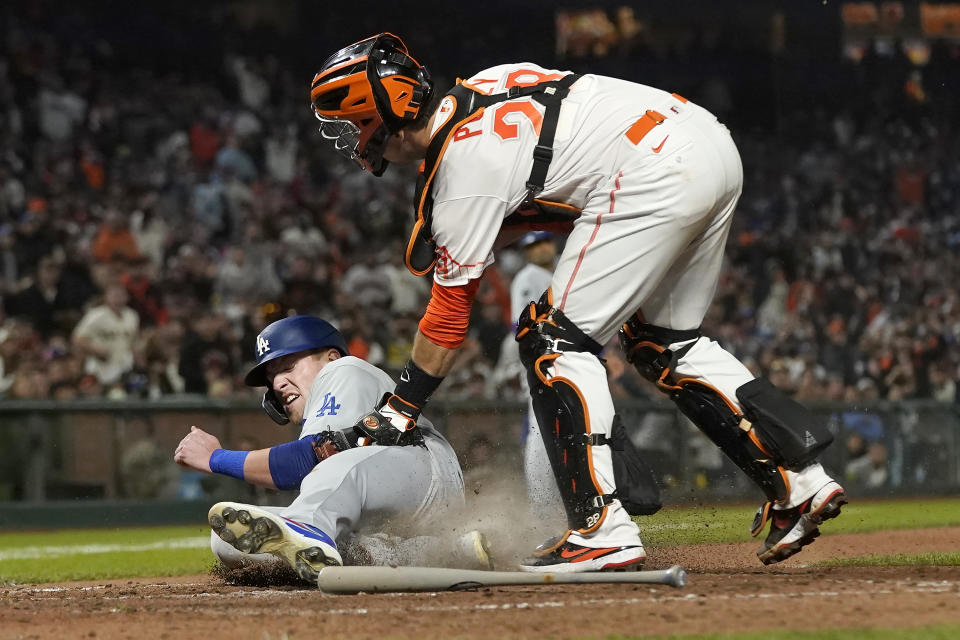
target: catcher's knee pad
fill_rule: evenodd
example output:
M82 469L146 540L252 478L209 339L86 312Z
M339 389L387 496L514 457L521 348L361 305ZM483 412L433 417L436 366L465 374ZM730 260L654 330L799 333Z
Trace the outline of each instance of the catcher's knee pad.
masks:
M790 489L783 469L799 470L811 463L822 450L832 442L832 436L822 423L807 409L784 394L765 379L755 379L739 387L736 392L742 412L718 390L706 383L692 378L679 378L672 375L678 361L696 342L700 335L699 330L677 331L647 324L634 317L620 331L620 341L628 359L644 377L651 380L675 402L680 410L750 477L760 486L771 500L781 501L787 498ZM669 349L669 345L690 341L675 352Z
M521 359L526 369L531 391L532 405L565 509L570 528L585 533L595 530L603 522L607 506L616 498L611 494L604 494L594 474L590 448L607 444L589 435L588 412L582 393L571 380L561 377L548 377L552 363L563 351L586 351L598 356L602 347L583 333L558 310L552 307L551 292L547 291L538 303L531 303L518 322L517 338Z

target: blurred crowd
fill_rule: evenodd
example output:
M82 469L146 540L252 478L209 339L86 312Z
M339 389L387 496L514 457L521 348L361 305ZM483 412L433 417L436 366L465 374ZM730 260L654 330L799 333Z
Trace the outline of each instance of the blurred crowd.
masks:
M331 320L344 332L352 353L395 372L405 362L431 283L408 274L401 260L411 219L412 174L393 168L380 180L357 170L320 140L307 105L308 78L298 76L277 56L227 52L211 75L157 72L119 56L106 40L81 42L11 20L4 29L0 62L0 393L4 398L154 398L180 393L232 398L254 393L240 382L254 355L254 337L265 324L288 313L312 313ZM958 402L960 315L960 161L956 123L933 86L902 60L867 60L845 71L856 83L844 100L796 100L751 127L741 113L732 129L743 156L746 181L715 303L703 328L753 368L800 399L848 401L919 398ZM452 398L520 398L519 370L500 355L511 331L508 284L523 262L521 251L506 249L485 275L459 365L437 396ZM653 393L611 346L606 355L615 392L624 396ZM704 103L725 117L748 99L713 77L704 80ZM632 80L630 60L606 61L603 70ZM929 69L957 66L956 51L937 51ZM314 51L325 52L343 43L317 43ZM440 50L417 52L428 65Z

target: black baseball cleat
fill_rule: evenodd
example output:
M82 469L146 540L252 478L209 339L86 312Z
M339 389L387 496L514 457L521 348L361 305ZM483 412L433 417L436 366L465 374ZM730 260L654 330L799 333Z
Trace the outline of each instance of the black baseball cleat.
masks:
M557 573L576 572L590 572L620 570L640 570L647 556L642 545L635 545L608 547L587 547L565 540L561 542L554 538L539 546L531 557L521 562L520 569L527 572Z
M820 535L819 526L822 522L840 515L841 507L848 502L843 489L838 483L831 481L810 498L794 508L782 510L772 509L772 503L767 502L758 509L751 531L752 536L758 536L765 527L766 521L770 520L770 530L757 554L763 564L768 565L782 561L797 553Z
M221 539L240 551L248 554L269 553L282 559L294 569L301 579L316 584L319 570L328 565L342 565L342 558L333 540L324 532L312 525L291 520L252 505L227 502L221 502L213 506L208 513L208 521L212 529Z

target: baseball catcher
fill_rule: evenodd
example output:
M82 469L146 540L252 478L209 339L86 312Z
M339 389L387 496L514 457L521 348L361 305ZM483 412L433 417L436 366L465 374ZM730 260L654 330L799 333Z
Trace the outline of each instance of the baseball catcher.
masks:
M405 253L408 269L417 274L433 273L433 288L400 383L369 414L389 435L376 437L387 442L414 430L427 401L449 371L467 329L471 306L485 269L494 261L494 250L532 228L568 233L548 290L521 313L516 336L527 373L534 410L567 515L567 529L535 550L522 567L531 571L591 571L640 566L646 557L637 526L625 507L624 495L632 488L617 473L617 422L600 351L618 332L630 363L652 381L762 489L767 499L759 511L754 533L771 526L758 554L764 564L784 560L817 537L822 520L837 516L846 500L843 490L817 462L817 456L831 441L831 435L810 413L747 368L699 329L716 289L725 243L743 183L740 155L727 129L709 112L681 96L651 87L593 74L580 75L527 63L505 64L482 70L443 93L436 92L430 75L397 36L385 32L347 47L330 56L313 79L310 98L324 138L360 166L380 176L392 161L421 165L415 200L415 225Z
M225 451L216 437L194 426L178 446L174 458L179 464L204 472L220 473L268 488L299 489L299 495L288 507L280 508L224 502L214 505L207 514L212 530L211 544L214 554L228 567L257 562L285 561L302 579L315 584L318 571L324 566L345 563L337 544L358 531L378 528L385 519L402 514L426 523L463 503L463 479L456 455L444 438L422 417L418 425L387 445L375 443L368 434L379 427L373 419L356 429L357 418L396 386L386 373L364 361L349 355L343 336L329 323L313 316L293 316L271 323L256 338L257 363L244 378L247 385L267 387L261 404L269 417L279 424L302 424L299 440L256 451ZM474 530L457 539L449 556L475 568L489 568L485 538ZM421 554L438 540L418 540L404 546L408 553ZM395 555L379 560L395 563L416 563L419 557L403 558L404 550L386 550ZM366 538L378 551L384 549L383 536Z

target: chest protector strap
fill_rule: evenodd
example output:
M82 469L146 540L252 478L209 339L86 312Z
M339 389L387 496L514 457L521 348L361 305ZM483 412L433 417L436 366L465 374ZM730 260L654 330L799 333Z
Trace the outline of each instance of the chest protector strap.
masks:
M558 80L545 82L529 86L516 86L503 93L486 95L459 83L446 94L453 100L454 112L432 136L417 183L414 202L415 222L406 251L405 260L408 269L416 275L426 275L436 263L435 244L432 235L432 187L437 168L447 147L460 127L481 117L485 108L494 104L528 96L544 105L545 111L538 141L534 149L531 173L526 183L527 195L520 210L537 208L539 203L535 198L543 189L546 177L553 155L553 145L562 100L568 95L570 86L581 76L577 74L569 74ZM580 213L567 205L560 205L558 210L561 216L576 218Z

